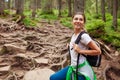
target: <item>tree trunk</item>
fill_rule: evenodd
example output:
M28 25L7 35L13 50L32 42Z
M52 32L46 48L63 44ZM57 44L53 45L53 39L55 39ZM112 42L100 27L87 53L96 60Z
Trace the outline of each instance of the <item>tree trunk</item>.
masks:
M101 9L102 15L102 19L105 23L106 20L105 15L105 0L101 0L101 7L102 11Z
M58 10L59 8L59 12L58 16L60 17L61 16L61 12L62 4L62 0L58 0L58 6L59 4Z
M11 9L11 0L8 0L8 9Z
M17 9L16 14L18 14L23 15L24 5L24 0L16 0L17 2L16 3L16 7Z
M12 0L11 3L12 3L11 7L12 9L16 9L16 1L18 0Z
M107 2L108 6L108 11L111 15L112 13L112 0L107 0L108 4Z
M37 0L32 0L31 5L32 3L32 17L35 18L37 6Z
M84 12L85 0L74 0L74 13L77 12Z
M37 0L37 9L40 8L41 8L41 0Z
M72 11L71 0L67 0L68 4L68 17L71 17L72 15Z
M96 0L96 14L98 14L98 0Z
M113 0L113 26L116 31L117 29L117 13L118 5L117 7L118 3L117 5L118 1L117 0Z
M24 8L27 10L31 10L32 3L30 2L33 0L24 0Z
M118 14L120 14L120 0L118 0ZM117 16L120 18L120 15Z
M49 14L53 14L52 8L52 4L53 0L45 0L45 4L42 10L43 13Z
M4 0L1 0L0 3L0 15L4 15L4 6L5 8Z

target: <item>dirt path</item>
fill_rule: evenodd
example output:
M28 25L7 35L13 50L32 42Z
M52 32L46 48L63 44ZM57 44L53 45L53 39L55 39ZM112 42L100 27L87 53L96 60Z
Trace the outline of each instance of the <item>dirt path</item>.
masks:
M27 28L24 26L20 26L13 22L11 22L5 21L0 19L0 79L3 80L23 80L23 78L25 74L25 72L27 72L36 68L41 68L39 69L47 68L51 69L55 71L59 70L59 69L64 67L64 66L68 65L69 62L68 57L68 53L66 45L69 41L72 34L73 33L71 29L64 27L58 22L54 22L52 25L47 23L42 23L40 25L42 24L42 27L40 26L36 28ZM106 60L103 55L102 65L103 64L100 68L94 68L95 71L97 75L97 79L98 77L99 79L104 77L105 74L101 72L105 69L108 64L106 63L110 63L110 60ZM120 73L118 71L120 71L119 69L116 68L116 69L112 67L113 68L109 68L110 70L106 73L110 73L111 74L106 77L108 77L107 80L116 80L120 79L120 78L118 75L120 75ZM116 72L118 72L119 73L117 76ZM118 61L120 65L120 60L118 60ZM118 64L117 61L116 63ZM110 77L112 76L113 78ZM117 71L115 70L117 69Z

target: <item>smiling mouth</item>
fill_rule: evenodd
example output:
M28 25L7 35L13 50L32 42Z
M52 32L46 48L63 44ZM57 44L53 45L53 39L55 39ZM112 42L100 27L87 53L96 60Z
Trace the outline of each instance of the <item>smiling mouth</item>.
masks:
M80 24L76 24L77 27L80 27L82 25Z

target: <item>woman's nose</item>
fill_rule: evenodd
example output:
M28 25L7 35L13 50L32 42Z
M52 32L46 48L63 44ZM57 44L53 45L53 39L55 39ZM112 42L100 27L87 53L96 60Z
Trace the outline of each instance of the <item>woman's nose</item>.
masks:
M76 23L80 23L82 22L78 19L77 21L76 19Z
M80 22L79 18L77 21L78 22Z

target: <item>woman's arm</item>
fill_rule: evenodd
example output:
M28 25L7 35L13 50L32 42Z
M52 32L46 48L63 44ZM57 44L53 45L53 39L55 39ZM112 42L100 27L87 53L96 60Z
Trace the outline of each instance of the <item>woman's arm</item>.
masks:
M101 54L101 50L100 49L96 44L94 41L90 41L87 46L91 48L92 49L84 50L80 49L78 45L77 44L73 44L73 48L77 53L89 55L97 55Z

